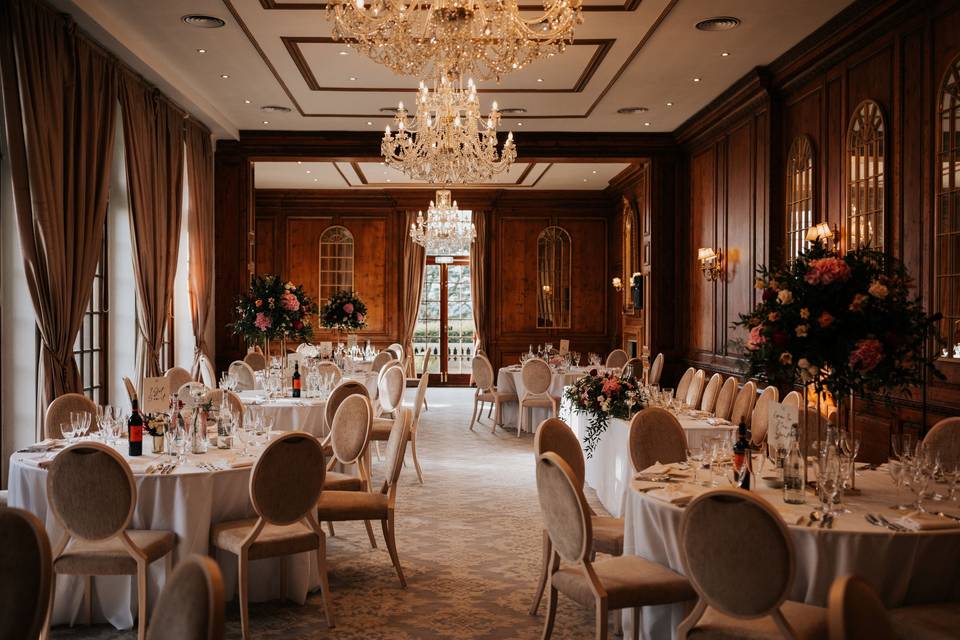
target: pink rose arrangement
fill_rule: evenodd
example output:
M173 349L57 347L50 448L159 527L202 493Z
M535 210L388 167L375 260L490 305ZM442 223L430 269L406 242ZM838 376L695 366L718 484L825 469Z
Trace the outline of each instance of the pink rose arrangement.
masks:
M849 279L851 274L850 268L843 259L834 257L815 259L810 261L808 269L804 278L808 284L817 285L817 284L828 285L838 282L842 283Z
M626 419L646 405L646 399L637 379L631 376L622 376L617 373L609 373L599 374L596 369L592 369L589 373L579 378L565 390L564 395L574 412L588 414L590 418L583 441L587 457L591 457L594 450L606 428L610 417Z
M301 286L286 282L274 275L254 276L247 294L237 297L234 323L230 325L234 333L243 336L249 344L260 344L264 342L283 338L296 341L309 340L312 335L312 328L309 321L309 316L316 311L315 305L306 294Z
M341 290L334 293L320 311L320 322L323 327L340 331L349 331L362 329L366 327L367 308L356 292L349 290Z

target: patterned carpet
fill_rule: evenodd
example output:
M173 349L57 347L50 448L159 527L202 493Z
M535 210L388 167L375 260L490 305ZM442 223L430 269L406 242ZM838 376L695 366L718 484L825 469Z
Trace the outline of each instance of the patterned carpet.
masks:
M283 601L250 605L252 637L273 639L423 639L442 638L475 639L539 638L542 628L545 604L536 618L526 614L534 591L541 550L541 520L535 485L531 435L499 430L492 436L488 419L469 432L472 389L429 389L429 409L421 419L418 446L425 484L419 485L411 462L403 471L397 506L397 545L409 588L401 589L380 535L379 526L375 526L379 549L370 549L362 524L345 523L336 525L336 536L328 539L328 558L336 628L327 630L318 593L303 606ZM593 634L593 614L561 596L553 638L561 639L588 638ZM105 626L87 627L55 628L53 638L136 638L135 631L120 632ZM227 606L227 638L240 638L239 614L235 601ZM383 478L383 465L375 463L375 479ZM594 508L600 510L598 503L590 496Z

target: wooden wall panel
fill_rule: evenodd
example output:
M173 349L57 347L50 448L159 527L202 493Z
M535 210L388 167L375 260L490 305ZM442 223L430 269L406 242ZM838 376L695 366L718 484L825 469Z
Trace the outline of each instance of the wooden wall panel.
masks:
M537 328L537 297L538 279L536 242L539 233L551 223L548 217L525 218L506 214L500 218L496 242L497 260L496 276L499 283L495 328L500 336L521 335Z
M712 145L692 156L690 166L690 229L689 246L694 257L699 247L719 247L716 231L716 207L718 195L717 172L717 149ZM687 272L687 287L689 298L688 343L691 353L710 353L714 351L716 322L715 309L716 285L706 282L701 273L695 269Z
M725 356L730 355L731 340L745 340L745 333L731 326L741 313L752 306L753 277L756 263L753 246L753 238L757 224L754 206L754 128L752 120L730 133L727 145L727 188L724 247L725 253L724 304L720 316L722 324L716 328L721 341L717 348L718 353ZM735 346L732 354L737 355Z
M277 239L276 232L276 219L272 217L257 217L255 221L255 230L257 241L255 248L255 274L268 274L276 272L277 257L276 246Z
M354 234L355 248L355 290L361 294L368 308L369 325L368 330L380 334L389 333L391 328L388 321L391 315L399 313L399 309L396 305L396 299L391 299L389 293L398 291L400 287L399 276L402 272L391 259L396 257L394 242L399 242L402 236L397 237L390 233L387 216L378 218L343 217L342 224Z

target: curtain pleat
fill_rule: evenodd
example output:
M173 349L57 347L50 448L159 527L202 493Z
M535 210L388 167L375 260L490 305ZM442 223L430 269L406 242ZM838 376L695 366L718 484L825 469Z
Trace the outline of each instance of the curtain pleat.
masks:
M407 231L416 219L416 213L409 210L406 214L406 223L404 236L403 253L402 310L402 331L404 351L412 356L408 359L408 377L414 377L416 373L416 365L413 358L413 340L422 292L426 260L425 248L414 242Z
M486 273L485 266L487 262L487 223L489 214L484 211L474 211L472 215L472 221L476 229L477 236L470 250L470 267L472 308L475 326L475 350L482 350L486 353L488 347L485 341L488 337L485 311L488 307L487 300Z
M195 340L193 375L195 379L199 376L200 355L204 355L212 361L206 339L213 322L212 304L213 264L214 255L213 236L214 215L213 196L213 152L210 132L196 121L188 121L185 134L186 142L186 161L188 180L188 194L190 211L188 223L190 268L189 279L189 290L191 315Z
M16 213L27 281L41 339L39 407L42 413L50 402L63 393L82 391L81 378L72 352L92 291L92 284L101 251L107 210L117 96L117 79L114 65L103 52L77 36L74 24L41 3L24 0L0 1L0 64L2 71L6 128L10 151Z

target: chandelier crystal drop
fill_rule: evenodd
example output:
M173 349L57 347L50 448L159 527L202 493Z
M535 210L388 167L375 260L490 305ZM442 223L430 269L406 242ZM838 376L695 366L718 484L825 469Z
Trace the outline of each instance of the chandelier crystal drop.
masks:
M458 210L456 201L451 201L451 192L447 190L436 190L436 201L431 201L425 219L423 212L419 210L416 222L410 225L410 237L418 244L424 247L429 255L442 255L453 256L466 254L476 237L476 229L470 218L470 212Z
M483 80L498 79L505 74L520 69L546 54L563 52L566 45L572 42L576 25L582 22L582 0L544 0L542 13L530 18L523 17L517 0L434 0L430 2L407 2L403 0L331 0L327 5L328 18L332 21L334 38L348 43L375 61L403 75L422 76L430 72L472 75Z
M442 76L434 91L430 91L422 81L417 98L417 113L411 118L401 102L395 116L396 133L387 125L382 141L382 153L386 164L399 170L413 179L433 184L476 183L489 181L493 176L507 170L516 158L516 150L511 131L499 151L496 129L501 118L495 101L487 118L481 116L475 84L470 80L465 91Z

